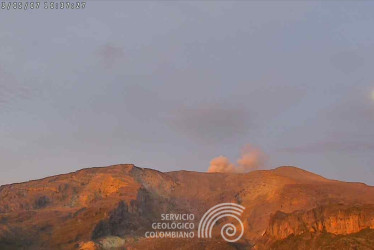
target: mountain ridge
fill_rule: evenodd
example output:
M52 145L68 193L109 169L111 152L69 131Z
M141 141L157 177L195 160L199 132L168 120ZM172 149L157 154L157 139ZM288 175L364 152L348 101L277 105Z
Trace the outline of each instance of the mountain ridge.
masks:
M121 163L112 165L104 166L100 166L88 167L80 169L66 173L62 173L48 176L29 180L11 183L2 184L1 183L0 188L4 186L11 185L26 183L32 182L35 181L39 181L53 177L55 177L72 174L77 173L82 171L106 169L110 168L114 168L120 166L126 166L140 169L147 170L156 171L162 173L188 172L198 173L203 174L232 174L236 175L249 174L247 173L230 173L210 172L194 171L181 169L183 170L178 170L168 171L164 172L156 169L139 167L132 163L127 163L119 164ZM264 169L251 171L251 172L260 171L268 171L270 170L275 172L276 170L281 169L291 169L300 170L314 175L319 176L325 179L327 178L325 178L320 175L314 173L295 166L280 166L273 169ZM363 182L353 182L345 181L343 182L352 183L361 183ZM329 180L333 181L335 180L330 179L326 179ZM363 184L367 185L368 184L364 183Z
M113 166L86 168L73 172L15 184L7 184L0 187L0 248L15 249L26 245L33 249L84 249L90 245L93 249L104 249L103 244L114 246L119 244L130 249L153 249L172 248L173 244L180 245L184 242L190 246L195 243L176 239L172 240L148 239L144 238L144 232L151 229L152 222L160 219L160 213L193 213L196 217L195 224L210 207L223 202L233 202L245 207L242 217L244 228L243 238L235 243L225 243L215 230L211 241L196 241L196 249L223 249L240 248L269 249L273 246L279 247L297 242L300 246L305 243L304 234L309 233L318 238L320 234L342 232L335 229L307 231L302 225L335 225L332 221L339 217L343 210L347 211L341 219L353 224L344 228L346 235L358 234L360 229L374 230L374 205L374 187L357 183L342 182L328 179L296 167L285 166L270 170L260 170L242 174L212 173L204 173L192 171L177 171L163 172L153 169L137 167L133 164L118 164ZM368 219L364 228L355 226ZM314 211L324 211L313 217ZM223 226L223 221L216 226ZM161 248L151 248L157 245Z

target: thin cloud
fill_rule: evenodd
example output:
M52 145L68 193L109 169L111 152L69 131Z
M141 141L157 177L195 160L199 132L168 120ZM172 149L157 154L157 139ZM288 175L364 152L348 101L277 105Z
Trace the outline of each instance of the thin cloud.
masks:
M200 142L217 143L230 141L230 140L239 138L247 133L251 127L250 115L246 109L239 107L226 106L222 104L217 105L205 105L194 107L184 107L175 112L175 116L171 123L172 127L178 131L189 137L197 140Z
M347 51L339 53L338 53L331 56L330 60L333 66L342 72L345 73L349 74L355 72L365 64L364 58L354 51Z
M112 68L115 64L119 63L124 56L124 52L122 48L109 44L105 44L105 45L99 48L98 55L101 63L107 68Z
M14 106L14 103L20 100L28 99L32 95L33 89L27 86L21 84L11 75L7 73L0 67L0 111L2 111L10 109Z
M356 142L338 142L334 141L336 142L324 142L314 143L297 147L289 147L281 149L280 151L284 152L293 153L313 153L334 152L345 152L343 153L355 152L374 151L374 144L372 143Z

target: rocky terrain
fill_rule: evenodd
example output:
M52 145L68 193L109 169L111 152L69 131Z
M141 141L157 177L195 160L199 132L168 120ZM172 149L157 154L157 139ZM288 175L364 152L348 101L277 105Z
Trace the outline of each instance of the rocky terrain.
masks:
M0 249L252 249L374 249L374 188L361 183L349 183L326 179L315 174L293 167L282 167L271 170L255 171L245 174L204 173L181 171L163 173L155 170L139 168L133 165L117 165L106 167L85 169L75 172L22 183L0 186ZM220 234L220 228L227 221L223 218L215 225L212 239L200 239L196 236L192 239L157 239L145 238L145 232L152 231L151 223L160 221L160 214L171 213L178 214L182 213L194 214L196 228L201 217L211 207L222 202L233 202L246 207L241 217L244 227L243 237L235 243L230 243L223 240Z

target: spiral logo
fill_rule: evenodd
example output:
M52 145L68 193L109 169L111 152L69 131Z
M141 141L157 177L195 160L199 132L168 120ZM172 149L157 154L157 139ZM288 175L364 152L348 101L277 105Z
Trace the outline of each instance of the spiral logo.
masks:
M240 234L236 238L235 236L237 233L237 229L232 223L228 223L224 225L221 229L221 234L222 238L228 242L235 242L239 240L242 236L244 232L244 227L242 222L239 218L243 212L246 207L233 203L221 203L216 205L208 210L203 216L199 223L198 230L198 238L212 238L212 230L214 226L218 220L224 217L229 217L233 218L238 221L241 228Z

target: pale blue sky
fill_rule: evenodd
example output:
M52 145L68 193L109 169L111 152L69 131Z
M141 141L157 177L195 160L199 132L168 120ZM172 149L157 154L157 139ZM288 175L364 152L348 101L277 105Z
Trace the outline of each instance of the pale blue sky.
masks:
M197 171L206 171L213 156L224 155L233 160L237 158L242 146L249 143L262 149L269 157L268 168L284 165L294 165L330 178L374 184L374 100L370 97L374 87L374 2L364 1L301 1L237 1L174 2L170 1L90 1L84 10L56 10L0 11L0 184L23 181L76 170L87 167L126 163L166 171L183 169Z

